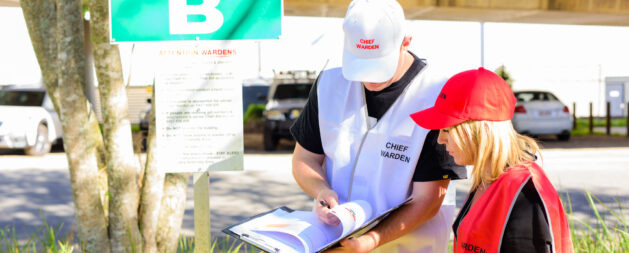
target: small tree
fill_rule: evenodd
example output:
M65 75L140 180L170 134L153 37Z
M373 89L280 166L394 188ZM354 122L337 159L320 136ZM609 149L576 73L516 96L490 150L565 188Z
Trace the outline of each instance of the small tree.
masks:
M67 157L79 237L84 252L175 252L184 213L188 175L183 173L165 175L158 172L158 157L154 156L155 144L155 119L152 113L147 142L147 161L143 171L134 158L126 92L122 77L122 69L117 46L109 44L109 15L106 0L20 0L31 41L42 73L44 83L62 123L64 148ZM93 54L98 82L103 120L102 133L91 105L85 96L86 76L86 54ZM83 10L89 8L92 19L89 26L85 25ZM85 38L85 28L94 31L88 39ZM93 53L86 49L86 43L91 43Z
M511 77L511 76L506 70L504 65L499 66L494 72L501 77L508 83L510 88L513 88L513 80Z

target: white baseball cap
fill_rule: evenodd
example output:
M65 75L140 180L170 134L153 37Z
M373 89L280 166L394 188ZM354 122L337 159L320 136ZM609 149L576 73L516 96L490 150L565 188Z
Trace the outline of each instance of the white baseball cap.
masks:
M405 19L403 9L396 0L355 0L350 3L344 20L343 27L345 34L342 67L342 72L345 79L353 81L374 82L384 82L392 78L397 68L401 45L405 35L404 29Z

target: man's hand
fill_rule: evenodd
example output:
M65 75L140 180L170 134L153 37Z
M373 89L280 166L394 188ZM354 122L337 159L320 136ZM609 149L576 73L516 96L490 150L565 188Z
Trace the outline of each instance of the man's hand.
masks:
M327 250L326 249L326 253L345 252L360 253L364 252L368 252L376 248L376 244L373 238L367 234L366 234L356 238L348 238L344 239L340 242L341 246Z
M338 196L336 192L330 189L322 189L318 194L316 198L316 202L317 202L316 206L315 211L319 220L326 224L331 225L339 225L340 221L334 214L330 213L330 209L335 207L339 205L338 200Z
M331 189L326 177L326 173L322 166L325 158L324 155L310 152L297 143L293 155L293 176L300 187L309 195L315 199L316 203L315 211L319 220L326 224L333 225L338 225L340 222L337 217L330 213L330 209L338 205L338 194Z

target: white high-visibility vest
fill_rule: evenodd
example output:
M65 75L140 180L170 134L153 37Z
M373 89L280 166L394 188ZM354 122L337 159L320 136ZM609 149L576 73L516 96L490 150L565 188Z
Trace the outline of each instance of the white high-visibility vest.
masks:
M319 125L325 158L325 166L327 177L332 189L337 192L341 203L351 200L367 200L372 206L372 210L378 214L396 206L408 198L412 190L412 179L428 130L417 125L410 119L410 114L433 106L446 78L435 78L428 74L427 64L411 82L383 116L376 123L368 116L363 85L359 82L352 82L344 79L340 68L325 71L320 77L318 84ZM455 207L455 185L451 180L441 208L435 216L407 234L372 251L376 253L414 253L429 252L446 253Z
M442 78L432 78L427 73L427 65L411 82L383 116L374 124L370 124L363 86L360 82L345 81L340 68L331 69L322 73L317 86L319 113L318 113L322 144L325 155L325 167L328 181L332 189L338 193L340 203L352 200L365 200L371 204L375 213L381 213L401 203L409 197L412 189L411 182L428 130L419 126L410 118L410 114L433 106L436 99L446 79ZM444 204L454 204L454 188L448 190Z

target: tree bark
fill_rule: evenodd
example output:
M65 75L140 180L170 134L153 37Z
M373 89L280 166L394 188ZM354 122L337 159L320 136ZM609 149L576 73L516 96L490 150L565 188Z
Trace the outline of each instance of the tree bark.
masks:
M90 22L84 19L84 34L83 39L86 58L86 65L85 63L86 74L85 93L86 97L90 103L90 116L89 120L91 130L98 131L98 134L102 136L97 116L94 110L94 106L91 102L95 101L94 94L95 87L94 78L92 71L94 69L93 60L90 31ZM102 138L99 138L97 144L99 175L99 185L101 202L103 206L103 210L105 215L106 223L109 224L108 218L109 212L109 194L107 174L107 155Z
M158 233L156 237L157 242L158 252L176 252L184 213L185 209L186 195L188 185L189 173L170 173L166 175L164 185L164 195L161 202L161 206L157 228Z
M58 80L58 94L64 94L59 99L58 107L63 130L64 145L69 165L77 222L79 226L79 234L85 245L85 250L89 252L109 252L109 244L107 238L107 227L99 197L98 176L98 170L97 139L101 138L97 131L90 129L90 106L84 95L85 71L84 65L83 30L82 8L80 0L58 0L56 12L56 38L58 58L57 66Z
M149 118L150 119L147 139L146 142L147 149L146 154L146 159L145 174L142 186L142 193L140 213L142 234L144 239L144 252L158 252L156 240L156 232L164 186L164 174L158 172L158 158L155 154L156 146L155 135L155 92L153 88L152 105L152 109Z
M21 0L21 4L31 39L42 73L43 80L62 122L64 144L68 161L79 236L83 244L82 249L88 252L131 252L130 238L136 249L146 252L176 252L185 205L188 174L169 174L165 177L157 173L157 159L154 155L155 145L155 125L151 124L148 142L146 173L143 185L142 208L138 211L139 191L136 180L138 165L133 157L126 93L122 80L118 48L107 44L109 35L107 1L91 0L92 27L95 59L103 112L105 140L101 134L96 116L85 96L86 74L81 1L77 0ZM138 227L137 212L141 213L142 235ZM112 218L108 221L106 208L109 204ZM148 243L143 247L143 236ZM103 146L104 141L109 145ZM112 238L108 234L108 228Z
M122 68L118 46L109 44L109 25L108 0L90 0L90 7L91 20L90 25L92 32L91 40L93 47L94 61L99 87L103 125L103 139L107 156L107 169L109 192L111 197L109 201L109 230L112 252L127 252L133 248L142 249L142 237L139 230L138 220L139 191L137 182L138 164L134 156L130 122L128 110L128 100L122 74Z
M57 68L58 62L56 31L57 18L55 2L50 0L39 1L29 0L20 2L34 50L41 70L43 82L54 106L56 112L60 115L59 103L60 99L58 88ZM99 181L101 200L104 205L104 213L107 214L107 203L104 202L107 190L107 185L105 170L105 151L102 142L102 138L93 138L94 144L97 148L99 173ZM94 112L90 109L90 115L88 120L90 125L89 130L89 135L101 135L96 116Z
M56 6L54 0L26 0L20 2L33 47L40 66L43 81L45 85L57 112L59 112L58 103L59 100L57 72L57 59L56 28L57 21Z

